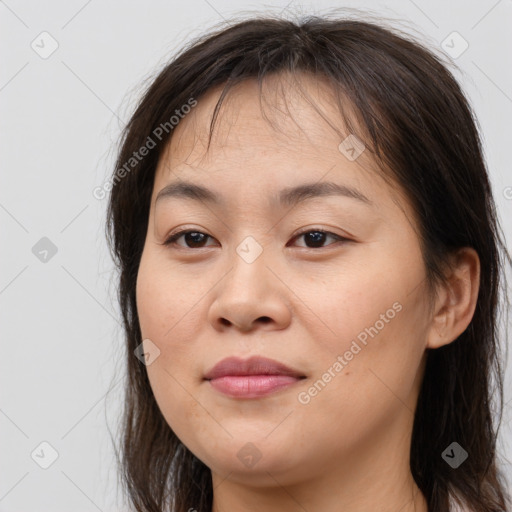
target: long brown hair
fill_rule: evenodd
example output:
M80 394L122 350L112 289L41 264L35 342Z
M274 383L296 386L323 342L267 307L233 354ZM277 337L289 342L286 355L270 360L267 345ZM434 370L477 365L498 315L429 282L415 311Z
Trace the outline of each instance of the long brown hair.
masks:
M155 170L163 150L172 136L171 118L214 86L224 85L210 128L210 139L219 109L230 88L246 79L257 79L260 87L266 75L284 73L308 73L329 82L337 93L341 121L363 141L387 175L405 190L417 216L428 285L444 281L442 269L451 250L472 246L480 256L481 276L477 307L470 325L455 342L428 352L425 371L414 420L410 457L411 473L427 501L429 512L448 512L450 496L477 512L506 511L507 500L497 464L496 442L502 407L503 385L498 339L500 287L504 282L503 265L511 261L504 245L474 115L461 89L441 57L398 31L365 21L312 16L296 21L267 16L256 17L216 30L190 43L161 71L148 88L125 129L112 180L106 234L119 272L119 299L125 329L127 380L120 461L123 481L132 504L136 511L211 512L213 491L210 470L183 445L165 421L154 398L144 365L133 354L142 341L136 306L136 280L146 235ZM454 440L469 452L469 458L455 470L440 455ZM141 147L149 145L149 137L154 143L148 153L135 164L130 160ZM341 98L348 100L355 118L344 111Z

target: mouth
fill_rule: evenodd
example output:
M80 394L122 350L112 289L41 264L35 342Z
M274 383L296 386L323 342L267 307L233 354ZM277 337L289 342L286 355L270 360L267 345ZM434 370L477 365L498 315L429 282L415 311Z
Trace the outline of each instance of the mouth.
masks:
M307 377L298 371L290 368L279 362L266 358L255 356L245 360L234 357L227 358L221 361L205 374L204 380L208 381L213 388L225 395L236 398L258 398L288 387Z

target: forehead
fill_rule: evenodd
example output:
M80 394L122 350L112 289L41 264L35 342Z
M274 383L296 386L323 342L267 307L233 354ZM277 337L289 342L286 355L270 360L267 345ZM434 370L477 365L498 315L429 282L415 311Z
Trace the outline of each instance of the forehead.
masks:
M326 81L306 75L298 79L285 76L269 76L263 83L261 97L257 80L247 80L231 89L221 106L209 149L207 146L213 112L222 91L223 85L216 86L199 98L197 106L179 122L173 131L172 137L160 159L156 174L153 201L160 189L171 182L181 179L206 184L212 188L229 186L231 192L238 190L242 193L253 191L270 195L277 189L281 189L303 182L336 181L343 185L354 187L376 203L389 201L402 203L405 198L397 186L390 186L382 177L382 173L369 151L365 150L354 160L349 159L345 152L340 151L340 143L351 135L342 122L334 90ZM342 108L350 115L351 106L345 103Z
M331 111L329 117L333 119L334 96L330 102L327 95L333 96L327 85L309 78L299 81L284 77L268 77L262 84L261 94L256 80L247 80L235 86L227 93L219 110L212 136L212 145L214 152L223 149L238 150L247 154L254 146L260 150L267 146L279 145L297 149L313 151L334 141L326 139L327 124L321 122L321 118L315 108L323 113ZM222 91L222 85L210 90L199 99L198 104L189 115L185 117L175 129L170 144L175 157L180 150L195 149L196 154L206 149L206 143L211 127L212 115ZM339 119L334 121L334 125L340 125ZM309 144L303 145L309 138Z
M211 170L222 161L222 167L229 163L239 165L245 161L247 167L255 167L259 161L277 160L282 164L285 159L291 162L304 159L315 160L319 163L340 160L339 144L349 133L344 127L337 109L333 88L323 80L309 76L295 77L282 75L266 77L262 84L261 96L257 80L247 80L237 85L229 91L220 108L213 132L210 146L207 150L213 112L222 92L223 84L214 87L201 96L196 107L180 121L173 131L171 139L160 159L157 174L169 173L169 168L181 163ZM359 161L366 160L365 166L372 165L371 159L362 154Z

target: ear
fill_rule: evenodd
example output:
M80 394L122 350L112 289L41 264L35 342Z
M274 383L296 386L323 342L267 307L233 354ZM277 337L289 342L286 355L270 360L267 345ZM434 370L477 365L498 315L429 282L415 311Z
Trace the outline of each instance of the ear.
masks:
M434 309L427 341L427 348L435 349L448 344L457 339L465 330L473 317L478 297L480 278L480 262L477 252L471 248L461 248L451 255L446 281L438 286Z

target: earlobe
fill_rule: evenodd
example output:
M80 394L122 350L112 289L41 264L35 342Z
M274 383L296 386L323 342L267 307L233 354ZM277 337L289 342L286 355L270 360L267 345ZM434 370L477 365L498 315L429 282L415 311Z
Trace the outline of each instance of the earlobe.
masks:
M439 285L435 306L431 322L431 326L427 341L427 348L435 349L453 342L462 334L470 323L473 317L478 297L480 278L480 262L477 252L471 248L463 248L458 250L452 255L449 269L445 282Z

